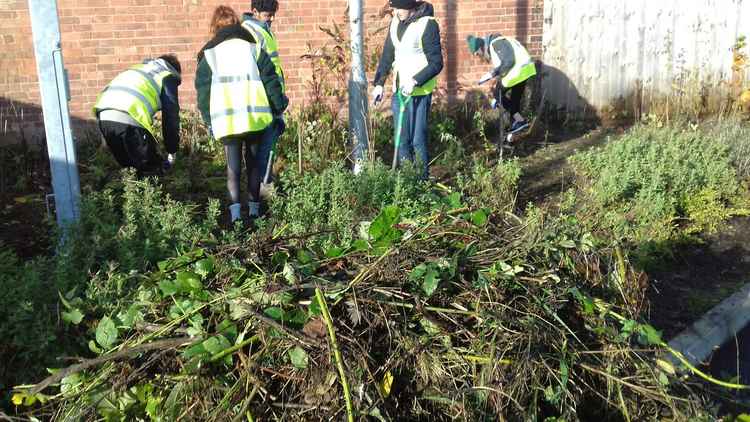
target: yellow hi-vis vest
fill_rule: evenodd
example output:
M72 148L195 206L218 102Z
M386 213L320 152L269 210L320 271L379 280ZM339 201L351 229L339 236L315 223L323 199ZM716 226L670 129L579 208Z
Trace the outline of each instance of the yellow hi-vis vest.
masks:
M501 79L502 85L506 88L510 88L519 84L527 80L536 74L536 69L535 64L527 50L516 39L509 37L498 37L492 40L489 48L493 66L495 68L499 67L502 63L501 59L498 56L493 44L507 40L513 48L515 60L515 66Z
M230 39L219 44L215 47L204 51L204 56L212 72L212 77L210 99L210 114L212 133L217 140L228 136L260 131L266 128L273 119L272 113L268 98L260 76L257 60L261 51L256 45L241 39Z
M96 116L100 111L108 109L118 110L127 113L138 123L153 135L153 117L155 113L161 110L161 103L160 96L163 86L163 80L168 76L173 75L179 77L175 70L162 59L157 59L133 66L115 77L100 94L93 108L93 112Z
M392 20L390 27L390 37L394 46L395 56L393 67L394 74L393 81L393 92L395 92L403 86L404 82L410 80L428 65L428 60L423 50L422 39L428 23L435 18L425 16L408 25L400 41L397 33L399 21L395 16ZM435 77L420 86L415 87L412 96L418 96L426 95L433 92L437 84L437 78ZM399 84L398 88L396 80Z
M284 75L278 50L278 44L276 39L273 34L268 31L265 27L254 20L249 19L242 22L242 26L251 33L261 47L269 56L275 67L276 74L278 75L281 82L282 90L283 94L285 91L285 86Z

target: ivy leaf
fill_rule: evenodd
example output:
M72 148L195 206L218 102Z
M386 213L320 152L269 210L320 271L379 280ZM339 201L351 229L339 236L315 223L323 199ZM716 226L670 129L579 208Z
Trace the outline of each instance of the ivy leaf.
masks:
M303 369L307 368L309 359L308 355L305 350L298 346L294 348L289 350L288 354L290 358L292 365L299 369Z
M96 331L95 335L97 343L105 349L109 349L113 346L117 339L118 334L118 330L113 320L106 316L100 320L98 325Z

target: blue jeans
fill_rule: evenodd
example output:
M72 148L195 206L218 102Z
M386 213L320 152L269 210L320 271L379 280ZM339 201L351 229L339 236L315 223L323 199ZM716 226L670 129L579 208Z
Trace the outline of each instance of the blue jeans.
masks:
M431 94L421 96L414 96L405 108L404 112L400 143L398 151L398 159L399 163L405 160L412 162L416 160L422 169L422 178L427 179L429 174L428 139L429 134L428 121L431 105ZM399 113L399 103L398 96L394 94L392 101L392 108L394 123L394 141L395 143L396 129L398 125Z
M262 182L268 167L269 156L279 138L283 133L285 129L285 123L283 117L277 116L267 128L263 132L261 139L261 143L258 152L257 160L261 173ZM273 179L272 165L268 170L269 171L268 180L270 183Z

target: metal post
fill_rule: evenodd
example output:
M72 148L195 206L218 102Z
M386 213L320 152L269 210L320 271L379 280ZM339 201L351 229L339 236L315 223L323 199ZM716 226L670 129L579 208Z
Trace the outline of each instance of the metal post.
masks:
M364 66L363 12L363 0L349 0L349 14L351 53L351 75L349 83L349 112L350 132L353 137L355 160L362 160L368 148L367 121L368 112L367 95L367 81Z
M56 0L28 0L32 26L33 38L47 145L50 163L57 221L62 228L79 219L80 188L74 143L71 131L68 103L70 99L67 74L63 64L60 31Z

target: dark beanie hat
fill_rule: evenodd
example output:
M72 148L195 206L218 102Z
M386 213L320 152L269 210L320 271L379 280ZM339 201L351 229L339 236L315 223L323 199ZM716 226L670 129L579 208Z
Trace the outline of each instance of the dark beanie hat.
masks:
M471 35L467 37L467 41L468 47L472 55L478 51L481 51L484 47L485 42L484 39L476 37L472 35Z
M389 0L389 3L392 8L405 9L413 9L417 7L418 5L418 1L416 0Z

